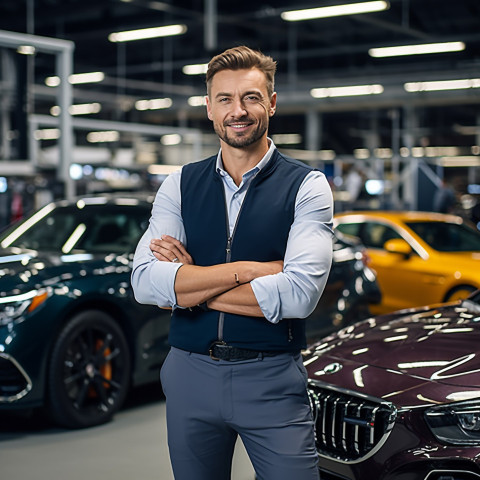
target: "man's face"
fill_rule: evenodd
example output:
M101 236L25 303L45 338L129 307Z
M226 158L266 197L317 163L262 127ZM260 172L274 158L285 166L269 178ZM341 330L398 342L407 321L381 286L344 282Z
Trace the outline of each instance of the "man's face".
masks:
M252 145L266 135L269 123L269 118L275 113L276 101L276 93L269 99L267 91L265 74L254 67L253 69L231 70L223 70L214 75L211 81L209 96L207 98L207 108L208 118L213 121L215 131L221 140L231 147L238 148L244 148Z

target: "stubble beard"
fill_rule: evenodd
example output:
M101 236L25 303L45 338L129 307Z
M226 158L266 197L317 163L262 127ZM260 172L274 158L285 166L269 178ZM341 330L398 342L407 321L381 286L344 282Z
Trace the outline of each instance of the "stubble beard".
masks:
M228 135L228 125L223 124L222 128L215 124L214 129L219 138L228 145L234 148L245 148L255 143L262 138L267 131L268 127L268 122L260 122L255 130L249 134L240 134Z

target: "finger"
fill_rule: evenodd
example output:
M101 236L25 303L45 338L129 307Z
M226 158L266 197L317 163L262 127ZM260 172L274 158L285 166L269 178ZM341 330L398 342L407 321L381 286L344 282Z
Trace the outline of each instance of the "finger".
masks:
M175 258L179 258L182 263L186 263L193 264L193 260L188 252L182 242L181 242L175 238L168 235L162 235L161 239L158 243L162 242L161 245L168 249L175 254Z
M170 244L161 241L156 243L152 241L149 246L150 249L157 259L159 259L162 261L177 261L180 254L178 250Z
M157 260L165 262L170 262L170 259L154 251L153 250L153 254Z

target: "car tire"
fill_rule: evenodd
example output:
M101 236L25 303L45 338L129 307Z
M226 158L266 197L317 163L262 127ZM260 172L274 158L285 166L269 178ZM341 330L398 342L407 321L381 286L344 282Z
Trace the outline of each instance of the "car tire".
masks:
M444 298L444 302L449 302L464 299L468 297L472 293L477 289L475 287L468 285L462 285L455 287L448 292Z
M89 310L77 314L68 321L59 334L53 346L48 369L48 410L54 422L68 428L84 428L108 422L123 404L129 387L130 379L130 354L124 333L112 317L101 311Z

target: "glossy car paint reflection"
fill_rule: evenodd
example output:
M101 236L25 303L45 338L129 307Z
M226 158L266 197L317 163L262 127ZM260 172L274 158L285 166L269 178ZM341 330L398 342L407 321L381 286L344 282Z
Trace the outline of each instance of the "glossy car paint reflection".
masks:
M480 291L470 299L449 305L408 310L366 320L331 335L311 347L305 357L305 364L309 373L310 391L317 417L316 430L321 469L329 472L328 479L362 479L367 478L390 479L470 479L480 475L480 362L478 356L478 344L480 337ZM358 425L351 429L352 416ZM394 418L394 424L389 426L387 418ZM363 406L371 401L370 411ZM325 412L332 414L325 419ZM375 441L369 441L375 433Z

